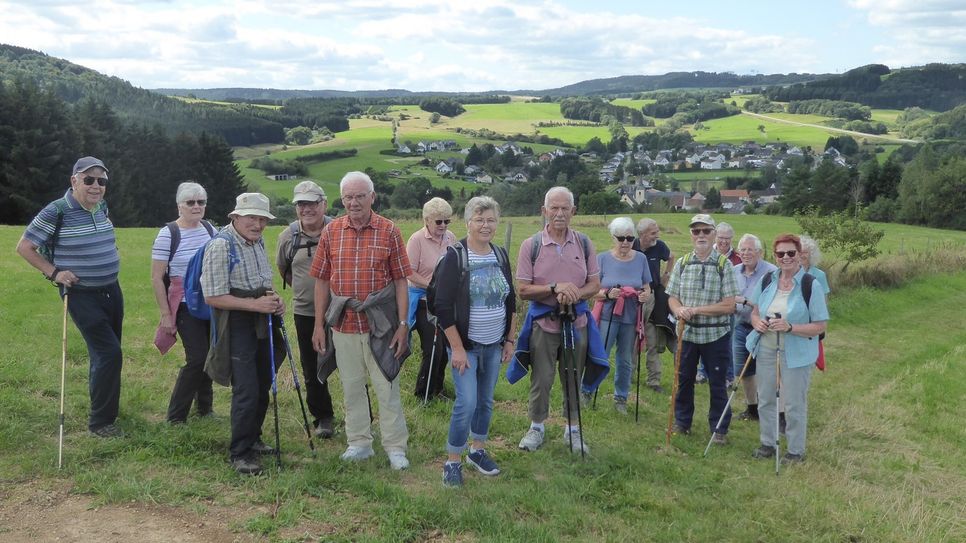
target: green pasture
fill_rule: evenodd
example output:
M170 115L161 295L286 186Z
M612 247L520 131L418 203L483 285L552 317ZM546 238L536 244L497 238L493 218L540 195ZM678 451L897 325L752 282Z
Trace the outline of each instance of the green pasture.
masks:
M966 406L966 375L961 368L966 352L966 272L923 277L898 290L834 290L830 300L832 319L826 345L827 373L813 373L809 404L808 460L802 465L784 467L776 478L773 463L754 461L749 454L758 444L757 424L733 420L729 443L701 456L708 438L703 416L708 406L708 389L697 387L694 436L673 435L671 449L663 448L668 396L642 391L639 424L612 409L612 379L603 384L597 409L583 409L583 426L592 453L584 461L567 453L562 441L561 386L555 383L546 445L533 454L515 448L526 426L527 384L498 383L488 449L504 472L490 479L465 468L466 486L461 490L444 489L440 482L451 400L435 400L425 407L412 395L419 352L404 365L400 384L410 436L410 470L391 472L376 435L376 457L359 465L346 465L337 458L346 445L341 427L333 440L317 442L314 456L308 449L287 362L280 371L278 399L284 470L249 479L234 475L227 462L230 391L216 386L214 420L190 419L186 425L172 427L163 422L167 399L181 361L180 345L161 357L151 343L159 315L148 280L151 245L158 228L118 230L125 300L124 361L120 424L128 437L106 441L86 436L88 354L73 324L68 327L65 468L56 470L61 304L52 287L16 256L0 260L0 285L18 298L0 309L0 398L5 414L0 426L0 507L25 488L55 488L101 505L140 506L173 512L187 531L202 523L230 532L229 540L296 541L635 541L952 542L965 540L966 458L960 453L966 434L960 420ZM882 246L889 254L963 246L966 233L880 224L887 232ZM797 230L793 219L778 217L728 217L738 234L752 230L768 242L780 232ZM678 255L686 251L688 214L657 215L664 238ZM605 216L576 216L573 223L603 249L609 245ZM514 226L511 252L540 225L537 217L503 219ZM0 245L13 248L23 227L0 226ZM338 420L344 414L338 373L330 381ZM270 254L283 227L273 224L265 234ZM665 352L663 385L671 387L671 356ZM405 239L420 226L415 220L400 223ZM744 409L743 394L737 393L734 410ZM270 413L263 434L273 436ZM452 229L461 237L466 231L457 221Z
M800 126L777 122L742 114L703 122L705 130L691 131L696 141L708 143L741 143L747 141L754 141L758 143L783 142L791 145L808 146L818 150L824 149L824 145L829 136L838 135L837 133L814 127ZM764 125L765 133L758 130L758 125Z
M611 101L611 104L619 106L629 107L631 108L640 110L644 106L656 102L656 99L636 99L622 98L618 98Z

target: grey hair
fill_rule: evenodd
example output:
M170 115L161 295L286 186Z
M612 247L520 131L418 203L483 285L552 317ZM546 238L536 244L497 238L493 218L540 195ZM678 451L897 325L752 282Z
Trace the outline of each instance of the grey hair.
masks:
M725 233L730 232L733 238L735 233L734 229L729 223L725 222L720 222L716 228L716 233Z
M657 225L657 221L653 219L649 218L642 218L637 224L636 228L638 233L642 233L653 225Z
M491 197L487 196L478 196L472 198L466 203L464 213L464 218L467 223L475 216L489 210L493 210L498 219L500 215L500 207L497 201Z
M351 181L358 180L365 181L369 192L374 192L374 185L370 177L366 173L358 171L350 171L344 175L340 182L340 194L341 194L346 184Z
M544 207L547 208L549 207L549 200L552 195L560 193L564 194L568 197L571 208L575 206L575 201L573 193L566 187L562 186L554 186L547 191L545 195L544 203Z
M822 258L821 252L817 243L813 238L803 235L799 237L800 243L803 249L809 253L809 262L810 266L817 266L820 262Z
M617 217L609 224L608 228L611 235L614 236L625 234L635 234L634 225L633 221L627 217Z
M435 197L424 203L422 210L422 215L423 219L435 216L439 216L449 218L453 213L452 208L448 202L439 197Z
M207 199L207 193L203 186L193 181L187 181L180 184L179 185L176 192L176 202L179 204L183 203L193 196L200 196Z
M755 235L750 233L746 233L739 239L738 247L747 240L751 240L753 242L755 249L759 254L763 254L763 245L760 239Z

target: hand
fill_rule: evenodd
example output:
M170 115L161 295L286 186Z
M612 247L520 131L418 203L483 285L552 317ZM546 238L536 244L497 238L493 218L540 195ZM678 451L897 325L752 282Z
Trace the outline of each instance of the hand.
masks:
M401 323L397 328L389 345L389 348L394 352L395 358L400 359L408 346L408 325L405 323Z
M644 303L650 298L651 294L650 288L646 286L639 292L638 297L638 303Z
M54 282L62 285L69 288L73 286L79 282L79 278L70 270L60 270L53 278Z
M762 334L767 333L769 329L767 321L762 319L757 319L757 321L753 320L753 328L757 331Z
M317 322L313 329L312 342L314 350L319 353L324 353L326 349L326 336L323 324Z
M682 306L675 311L676 317L681 320L690 321L694 314L693 308Z
M616 300L621 294L621 289L617 287L612 287L606 291L606 297L610 300Z
M789 327L789 323L783 318L773 318L768 320L768 326L769 330L777 332L787 332Z
M745 297L741 296L736 296L735 298L735 302L736 306L744 306L746 302L747 301Z
M176 334L176 327L175 320L172 315L168 314L169 315L162 315L159 327L167 334L172 335L172 336Z
M507 363L511 360L515 350L515 343L510 341L506 341L503 345L501 360L502 363Z
M253 303L252 311L265 314L278 314L280 308L284 311L284 304L276 294L270 293L253 300L252 305Z
M285 303L283 299L279 298L278 301L278 309L273 313L277 316L284 316L285 312Z
M556 287L557 297L558 303L562 305L568 305L577 303L580 298L579 289L572 283L558 283Z
M451 366L458 371L461 376L469 366L468 358L464 349L454 347L451 351Z

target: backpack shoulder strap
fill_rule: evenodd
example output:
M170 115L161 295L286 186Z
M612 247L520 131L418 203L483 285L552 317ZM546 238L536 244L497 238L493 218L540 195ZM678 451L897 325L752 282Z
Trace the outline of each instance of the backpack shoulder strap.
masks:
M217 233L215 229L211 224L211 223L206 220L202 219L201 223L205 228L207 231L209 235L209 237L213 238L215 237Z
M730 261L728 259L725 255L719 255L718 263L718 267L719 277L723 278L725 270L730 265Z
M808 273L805 273L802 278L801 292L805 302L807 309L809 306L813 284L815 277Z
M170 239L168 262L170 264L180 244L181 238L180 229L175 221L166 223L166 227L168 228Z
M585 257L585 262L589 262L589 249L590 243L589 239L587 235L579 231L574 231L580 239L582 244Z
M542 241L542 231L540 231L531 236L531 266L535 265L535 263L539 253Z

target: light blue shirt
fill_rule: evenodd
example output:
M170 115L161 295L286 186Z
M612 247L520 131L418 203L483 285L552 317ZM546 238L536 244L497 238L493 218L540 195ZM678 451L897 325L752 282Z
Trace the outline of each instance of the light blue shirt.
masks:
M734 271L739 291L739 295L750 301L746 304L736 304L736 317L737 321L747 324L751 324L752 303L751 305L750 298L754 290L764 275L777 269L775 265L760 258L757 265L751 276L744 275L744 263L734 265Z
M829 317L824 293L821 288L815 288L817 281L813 282L810 302L806 305L801 288L801 280L805 273L804 269L800 268L793 278L794 284L788 299L788 306L785 320L793 325L814 322L828 321ZM815 363L818 356L818 336L806 338L791 334L783 334L784 359L789 368L804 367ZM759 313L770 306L777 293L780 271L776 270L766 289L762 292L760 280L749 298L749 302L759 307ZM745 347L756 356L761 335L756 329L748 334Z

